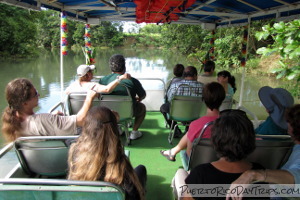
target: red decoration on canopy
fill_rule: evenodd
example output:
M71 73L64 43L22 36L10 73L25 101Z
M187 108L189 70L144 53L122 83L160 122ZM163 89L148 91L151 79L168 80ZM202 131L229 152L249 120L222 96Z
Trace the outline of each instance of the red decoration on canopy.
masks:
M195 0L158 0L154 1L150 0L133 0L136 5L136 22L139 23L145 22L148 23L169 23L173 21L177 21L179 18L178 13L180 13L184 11L189 7L194 4Z

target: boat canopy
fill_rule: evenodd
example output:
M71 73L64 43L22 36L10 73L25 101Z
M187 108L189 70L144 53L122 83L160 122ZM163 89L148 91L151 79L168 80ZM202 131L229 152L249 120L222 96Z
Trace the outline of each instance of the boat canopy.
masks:
M0 2L20 7L36 10L40 10L46 8L66 12L68 16L89 24L99 24L100 21L134 21L138 23L146 22L147 23L169 23L192 24L202 24L204 28L213 29L222 26L247 24L250 21L271 18L275 18L279 20L288 20L300 18L300 1L296 0L265 0L261 1L255 0L0 0Z

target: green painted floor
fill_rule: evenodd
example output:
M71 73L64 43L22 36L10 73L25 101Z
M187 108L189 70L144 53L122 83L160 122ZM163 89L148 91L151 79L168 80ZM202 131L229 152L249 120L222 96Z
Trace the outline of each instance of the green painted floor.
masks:
M147 189L146 200L169 200L173 199L172 191L170 185L173 177L178 168L182 167L181 159L179 153L176 157L176 162L172 162L168 161L165 157L161 156L160 150L169 149L173 146L168 143L169 129L165 128L165 124L163 116L160 112L147 112L146 117L140 129L143 133L142 138L132 141L131 145L124 148L130 150L130 160L134 168L135 167L140 164L146 165L148 176L147 185ZM179 141L178 137L173 140L173 144L177 144Z

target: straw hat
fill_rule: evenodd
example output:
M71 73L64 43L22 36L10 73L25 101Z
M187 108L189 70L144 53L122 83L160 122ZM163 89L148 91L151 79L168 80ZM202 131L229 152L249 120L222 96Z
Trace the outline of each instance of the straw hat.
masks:
M258 95L260 99L260 100L264 106L268 111L271 117L275 124L284 129L287 129L287 123L284 117L286 108L293 106L294 102L294 100L291 94L286 90L282 88L272 88L268 86L264 86L259 90Z

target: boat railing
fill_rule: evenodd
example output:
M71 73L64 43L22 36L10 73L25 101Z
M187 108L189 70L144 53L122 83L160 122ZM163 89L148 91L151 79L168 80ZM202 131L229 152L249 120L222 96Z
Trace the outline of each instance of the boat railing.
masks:
M1 149L0 150L0 158L1 158L8 152L13 148L13 142L12 142L8 144Z
M250 110L243 106L239 106L236 108L244 111L247 113L247 114L251 116L252 122L254 126L254 128L258 127L260 123L260 119L259 121L258 118L255 113L251 112Z
M61 110L65 116L66 114L65 102L59 102L57 103L49 109L48 113L51 113L60 108L61 108Z

